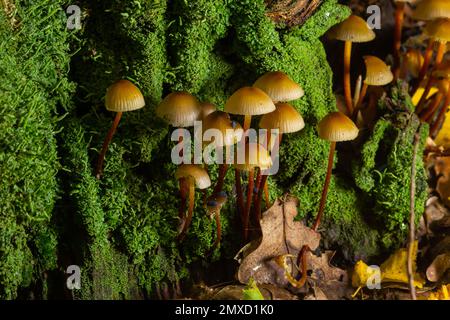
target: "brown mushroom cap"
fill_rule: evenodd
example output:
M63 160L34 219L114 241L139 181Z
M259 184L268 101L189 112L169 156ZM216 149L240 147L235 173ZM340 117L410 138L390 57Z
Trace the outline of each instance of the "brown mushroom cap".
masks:
M332 112L323 118L319 123L317 128L319 136L322 139L329 141L337 142L354 140L358 135L359 131L357 127L352 120L341 112Z
M426 20L424 21L432 20L438 18L450 18L450 2L447 0L423 0L418 3L416 8L413 14L413 18L417 20Z
M438 88L440 92L445 94L448 91L449 87L449 80L445 79L444 79L437 81L437 88Z
M290 133L299 131L303 129L305 125L304 121L302 117L298 111L291 105L287 103L276 103L276 110L270 113L263 115L260 120L259 127L263 129L279 129L279 133Z
M227 113L220 111L215 111L203 119L202 128L204 132L210 129L216 129L221 132L222 138L218 141L214 141L214 144L218 147L229 146L234 144L240 141L243 135L243 131L240 125L231 121L230 117Z
M424 29L424 34L430 38L435 39L433 40L441 42L445 43L450 41L450 19L446 18L439 18L432 21L428 22Z
M272 165L272 160L269 153L265 147L258 143L247 143L245 146L245 159L244 163L239 163L238 152L243 152L238 147L235 151L235 160L233 165L236 169L244 171L249 171L257 167L258 167L262 170L268 170Z
M243 87L235 92L226 102L224 110L229 113L239 115L259 115L271 112L275 110L275 106L273 102L269 96L265 92L258 88L254 87Z
M181 164L177 169L175 173L176 179L186 178L192 182L194 182L198 189L206 189L211 185L211 181L209 176L206 170L201 167L201 166L193 164Z
M335 39L343 41L357 42L368 42L374 40L376 35L370 28L365 20L355 15L350 15L347 19L333 27L328 31L328 35L331 39Z
M120 80L109 86L107 90L105 100L105 105L107 110L115 112L124 112L131 111L143 108L145 104L144 98L140 90L132 83L128 80Z
M202 103L201 102L200 108L201 106L201 114L200 118L203 119L210 114L217 110L216 106L214 104L206 102Z
M295 100L300 98L304 95L304 91L301 86L296 83L292 80L284 73L279 71L269 72L263 75L257 79L253 86L258 88L264 91L275 102L285 102Z
M446 79L450 79L450 61L448 60L447 60L441 64L433 73L432 76L435 78L441 79L445 78Z
M389 66L388 66L380 59L374 56L364 56L364 59L366 67L366 76L364 82L369 85L376 86L383 86L393 81L394 77Z
M189 127L193 126L195 121L198 120L201 113L201 108L199 102L195 97L190 94L186 92L173 92L166 96L157 107L156 112L157 115L165 120L174 127Z

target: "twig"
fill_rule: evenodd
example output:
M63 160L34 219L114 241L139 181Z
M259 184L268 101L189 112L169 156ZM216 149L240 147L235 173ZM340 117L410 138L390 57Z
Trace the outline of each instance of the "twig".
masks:
M415 236L415 196L416 186L415 182L416 174L416 162L417 156L420 137L419 131L421 127L420 125L414 137L413 152L411 171L410 196L410 206L409 229L408 254L407 261L407 268L408 278L410 290L411 300L417 300L414 282L413 260L412 255L414 246Z

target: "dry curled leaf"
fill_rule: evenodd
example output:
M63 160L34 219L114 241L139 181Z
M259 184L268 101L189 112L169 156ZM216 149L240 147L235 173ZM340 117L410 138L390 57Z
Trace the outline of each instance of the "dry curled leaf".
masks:
M426 271L427 279L430 281L435 282L439 281L442 277L450 268L450 252L448 253L444 253L436 257L427 269Z
M288 282L284 275L284 270L279 267L273 259L280 256L288 254L296 256L303 246L308 245L313 251L318 247L320 240L320 235L316 232L305 226L302 222L293 221L297 214L297 210L298 200L293 197L287 197L285 201L277 200L273 206L263 213L261 222L262 237L256 249L243 258L238 271L238 278L241 283L247 283L252 276L258 284L272 284L284 287L288 287ZM296 277L296 269L292 268L293 276ZM291 266L292 264L292 259L288 259Z

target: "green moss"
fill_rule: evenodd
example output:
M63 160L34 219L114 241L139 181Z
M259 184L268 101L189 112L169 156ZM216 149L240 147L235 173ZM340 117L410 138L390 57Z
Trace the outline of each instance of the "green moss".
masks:
M66 78L70 57L68 53L69 37L65 29L65 17L61 6L65 1L20 1L7 2L15 8L6 15L4 1L0 7L0 72L3 78L0 88L0 185L0 217L2 221L0 247L0 298L16 298L18 287L24 287L42 280L43 271L56 268L56 235L51 221L58 190L56 174L60 168L58 161L56 135L58 120L57 108L63 109L68 106L73 87Z

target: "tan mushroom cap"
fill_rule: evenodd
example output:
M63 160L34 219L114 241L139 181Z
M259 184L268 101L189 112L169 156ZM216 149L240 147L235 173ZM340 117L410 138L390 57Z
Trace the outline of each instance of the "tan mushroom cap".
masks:
M200 108L201 106L201 113L200 118L203 119L210 114L217 110L216 106L214 104L206 102L202 103L201 102Z
M193 164L181 164L177 169L175 173L175 178L178 179L185 178L195 183L196 187L200 189L206 189L211 185L211 181L209 176L206 170L201 167L201 166Z
M366 67L366 76L364 82L369 85L376 86L383 86L393 81L394 77L389 66L386 65L384 61L374 56L364 56L364 59Z
M259 127L263 129L279 129L279 133L291 133L299 131L303 129L305 125L304 121L302 117L298 111L291 105L287 103L276 103L276 110L270 113L263 115L260 120Z
M350 15L347 19L333 27L329 30L328 35L331 39L335 39L343 41L357 42L368 42L374 40L376 35L370 28L365 20L355 15Z
M190 94L186 92L173 92L166 96L157 107L156 112L157 115L165 120L174 127L189 127L193 126L195 121L199 119L201 112L201 108L199 102L195 97Z
M354 140L358 135L359 131L357 127L352 120L341 112L332 112L323 118L319 123L317 128L319 136L322 139L329 141L337 142Z
M450 60L447 60L441 64L433 73L432 75L434 78L443 79L441 78L450 79Z
M432 20L438 18L450 18L450 1L446 0L423 0L418 3L416 8L413 14L413 18L417 20L426 20L424 21Z
M271 112L275 110L275 106L272 100L265 92L258 88L254 87L243 87L235 92L227 101L224 108L225 112L238 115L258 115L265 114Z
M105 102L105 106L107 110L115 112L124 112L131 111L143 108L145 104L144 98L140 90L132 83L128 80L120 80L109 86L106 93Z
M275 102L285 102L295 100L300 98L304 95L304 91L301 86L292 80L284 73L279 71L269 72L263 75L257 79L253 86L258 88L264 91Z
M238 148L235 151L235 160L233 165L236 169L244 171L249 171L257 167L258 167L262 170L268 170L272 165L272 161L271 157L269 153L265 147L258 143L247 143L245 146L245 160L243 164L239 162L240 159L238 155L239 152L243 152L242 148Z
M406 65L407 71L411 73L413 77L417 78L419 75L421 69L424 62L424 58L420 50L410 48L407 51L404 55L405 67Z
M446 18L441 18L428 22L424 29L424 34L430 38L435 39L433 40L441 42L445 43L450 41L450 19Z
M220 111L215 111L203 119L202 128L204 132L210 129L216 129L220 131L222 139L218 141L214 141L214 145L218 147L229 146L235 144L241 140L243 133L242 127L237 123L231 121L230 117L227 113ZM208 144L210 142L205 142Z

